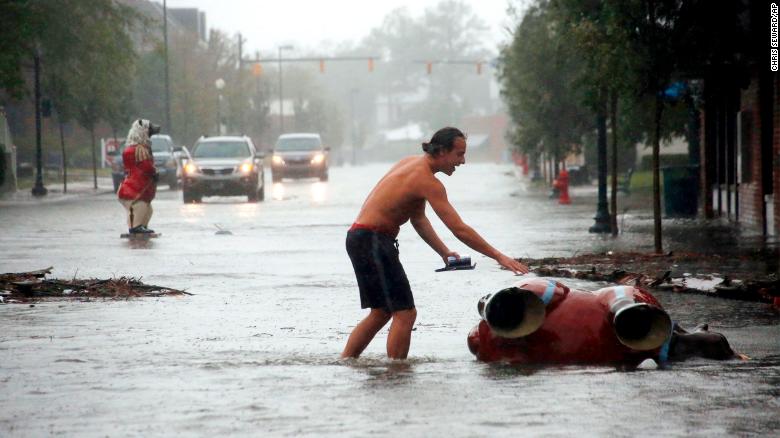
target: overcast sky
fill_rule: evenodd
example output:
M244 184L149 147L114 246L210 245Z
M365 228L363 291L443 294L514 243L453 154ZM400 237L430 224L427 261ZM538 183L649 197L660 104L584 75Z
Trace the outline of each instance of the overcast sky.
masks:
M168 7L195 7L206 12L206 20L208 28L216 28L233 35L240 32L246 40L247 54L258 50L262 53L274 52L280 44L291 44L300 49L313 49L330 46L346 40L358 41L367 35L372 28L379 26L386 15L396 8L407 7L414 16L420 16L425 9L436 5L441 0L222 0L167 0ZM490 28L492 46L508 39L505 28L514 22L507 16L507 2L524 3L517 0L465 0Z

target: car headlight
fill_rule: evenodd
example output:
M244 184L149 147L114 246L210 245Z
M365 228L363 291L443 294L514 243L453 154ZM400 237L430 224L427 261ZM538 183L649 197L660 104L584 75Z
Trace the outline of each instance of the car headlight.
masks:
M253 164L251 163L242 163L239 168L239 169L242 174L246 174L250 173L253 169Z
M198 169L196 165L192 163L187 163L184 168L186 174L188 175L192 175L198 172Z
M324 154L320 153L316 153L311 160L311 164L315 164L315 165L323 163L325 158Z
M273 164L282 165L286 164L285 163L284 159L280 156L278 155L274 155L272 158L272 160Z

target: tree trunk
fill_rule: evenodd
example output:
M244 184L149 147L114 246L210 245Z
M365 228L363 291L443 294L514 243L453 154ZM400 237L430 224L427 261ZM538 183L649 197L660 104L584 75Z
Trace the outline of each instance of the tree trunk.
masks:
M91 141L91 154L92 158L93 176L94 187L95 191L98 187L97 180L97 164L95 146L95 137L94 126L90 127Z
M611 183L610 206L610 218L611 232L613 236L618 236L617 215L617 196L618 162L617 156L618 130L617 114L618 104L618 93L613 90L610 97L610 118L612 134L611 157L611 172L612 178Z
M602 89L599 96L599 101L596 115L597 137L598 163L598 195L596 216L594 217L595 223L589 228L589 232L594 233L606 233L610 232L610 224L607 200L607 142L606 124L607 112L607 101L608 97L605 90Z
M61 120L58 120L60 138L61 142L62 161L63 179L63 193L67 193L67 161L65 144L64 135L63 124Z
M660 136L663 108L663 103L661 95L657 93L655 101L655 123L653 139L653 153L652 157L653 177L653 205L654 227L654 246L656 255L663 253L662 240L661 212L660 199L660 185L659 164Z

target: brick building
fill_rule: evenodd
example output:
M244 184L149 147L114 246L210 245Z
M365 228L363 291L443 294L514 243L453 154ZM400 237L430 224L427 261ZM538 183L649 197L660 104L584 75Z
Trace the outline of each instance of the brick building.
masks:
M743 21L746 25L746 43L757 49L746 49L744 53L753 55L744 63L715 65L704 78L701 132L701 205L704 216L708 218L722 218L759 231L768 236L780 234L780 200L776 194L780 192L780 84L777 72L770 69L770 22L769 5L763 2L746 2L748 6Z

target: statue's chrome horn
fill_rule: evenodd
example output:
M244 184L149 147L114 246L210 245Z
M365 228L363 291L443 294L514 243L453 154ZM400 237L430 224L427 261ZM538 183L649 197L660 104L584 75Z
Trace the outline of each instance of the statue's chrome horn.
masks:
M510 287L484 297L479 302L478 309L481 316L488 324L495 335L507 338L517 338L533 333L543 324L545 316L545 306L543 301L533 292L515 287Z

